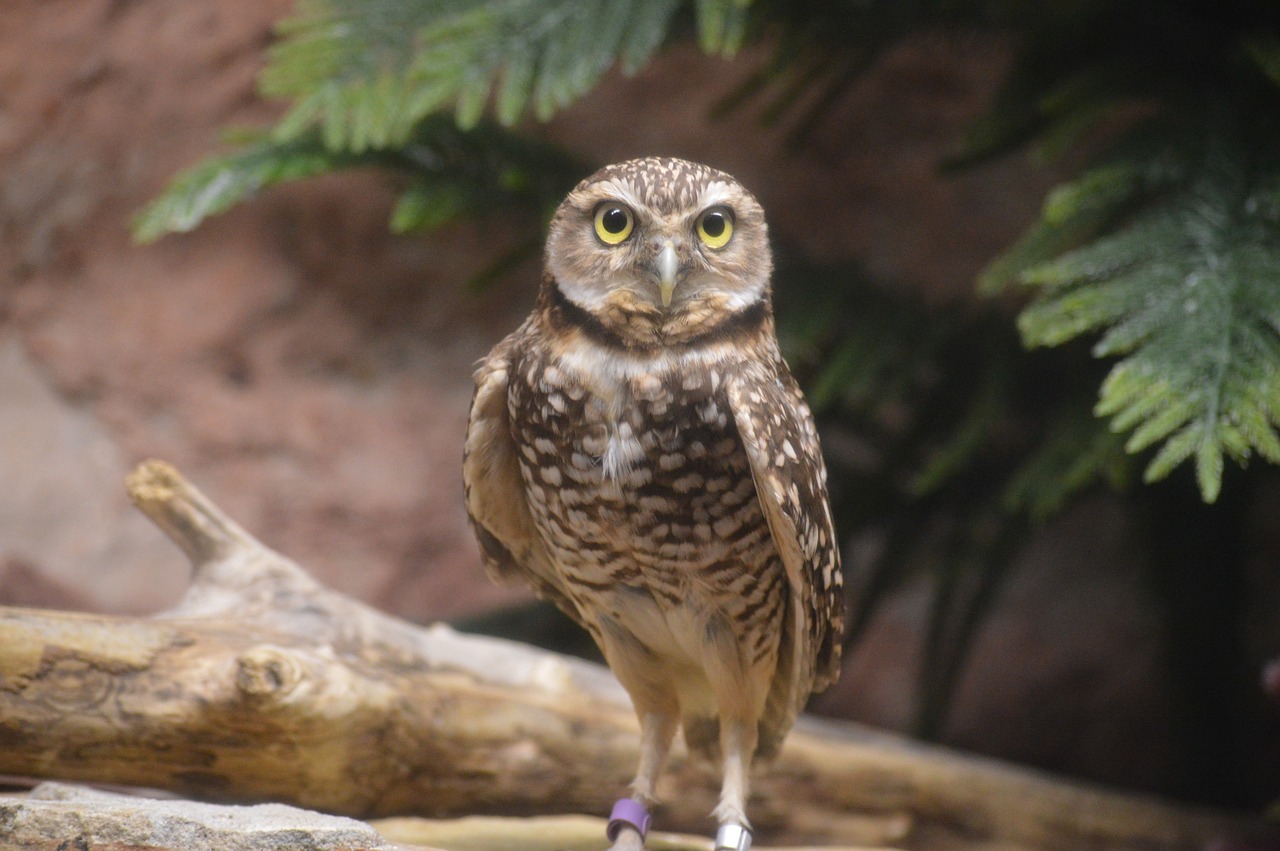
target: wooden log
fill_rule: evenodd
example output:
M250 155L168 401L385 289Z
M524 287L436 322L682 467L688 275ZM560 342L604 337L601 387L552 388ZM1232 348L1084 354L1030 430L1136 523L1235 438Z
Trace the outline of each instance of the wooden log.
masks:
M401 843L411 843L414 849L425 846L462 851L510 851L513 847L525 851L599 851L607 823L603 818L573 815L569 816L539 816L518 818L494 816L474 816L455 819L434 820L417 818L392 818L375 821L372 826L386 839ZM670 833L658 830L649 833L644 847L649 851L711 851L712 843L710 837ZM823 847L824 851L898 851L892 848L842 845ZM815 848L756 846L759 851L816 851Z
M148 461L129 478L134 502L190 556L194 569L192 587L177 608L146 619L0 607L0 773L143 786L219 801L277 801L354 816L495 814L604 813L631 777L638 751L637 726L624 693L604 669L517 644L406 623L319 585L297 565L256 541L166 464ZM763 838L785 844L891 845L905 848L1198 849L1214 837L1248 835L1258 828L1250 820L1087 787L848 725L806 721L794 734L776 763L759 771L752 811ZM662 789L668 800L658 815L662 829L706 832L717 786L714 770L693 764L678 747Z

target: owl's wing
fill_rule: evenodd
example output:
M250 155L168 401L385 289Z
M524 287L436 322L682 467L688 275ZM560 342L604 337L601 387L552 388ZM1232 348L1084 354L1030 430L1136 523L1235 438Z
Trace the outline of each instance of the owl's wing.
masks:
M757 494L786 571L791 597L790 638L782 644L794 653L789 669L794 687L790 699L799 703L836 680L839 674L843 620L843 597L838 548L827 497L826 472L814 420L799 388L781 358L771 370L762 362L741 370L728 381L727 394L732 414L750 463Z
M576 607L562 589L555 567L535 526L528 502L509 419L508 402L508 377L512 353L519 335L519 331L499 344L481 364L475 374L476 388L472 401L464 450L463 469L466 508L479 543L486 572L494 580L504 582L519 579L529 584L538 595L551 601L576 621L583 622Z

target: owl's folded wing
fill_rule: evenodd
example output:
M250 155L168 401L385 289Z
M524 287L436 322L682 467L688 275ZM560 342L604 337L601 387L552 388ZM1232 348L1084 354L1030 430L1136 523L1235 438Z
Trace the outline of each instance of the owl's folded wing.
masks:
M796 654L790 670L798 688L794 696L801 701L812 691L820 691L839 676L843 617L843 595L838 550L827 495L825 467L813 418L800 390L781 360L774 371L756 363L738 373L728 382L727 393L733 417L748 456L758 497L785 568L792 599L792 651Z
M486 358L476 373L476 389L473 397L464 451L463 468L466 508L477 537L486 571L492 579L505 582L519 579L529 584L538 595L553 602L574 620L583 622L576 607L560 586L555 567L535 526L528 502L509 420L507 398L510 342L509 338Z

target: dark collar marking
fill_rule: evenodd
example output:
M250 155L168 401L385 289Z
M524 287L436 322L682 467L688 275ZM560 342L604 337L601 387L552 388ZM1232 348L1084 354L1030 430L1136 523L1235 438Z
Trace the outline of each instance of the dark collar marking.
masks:
M544 291L547 295L548 314L552 325L557 328L576 328L593 341L602 346L621 350L647 352L663 349L687 349L707 344L726 341L742 335L757 331L770 315L770 307L767 300L761 299L741 310L730 314L716 324L682 339L654 343L627 340L588 311L572 301L564 294L555 280L548 277Z
M568 299L554 279L548 277L544 289L549 296L548 313L553 326L557 328L577 328L596 343L609 348L624 349L631 348L618 334L603 324L599 319L579 305Z

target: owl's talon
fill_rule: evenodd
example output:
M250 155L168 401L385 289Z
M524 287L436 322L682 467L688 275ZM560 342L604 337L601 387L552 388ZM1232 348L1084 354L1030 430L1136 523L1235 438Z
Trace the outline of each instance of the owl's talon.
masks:
M748 828L737 824L724 824L719 827L715 838L714 851L750 851L752 843L752 833Z

